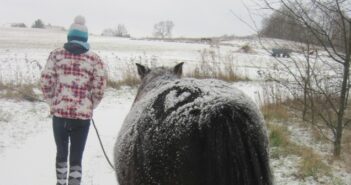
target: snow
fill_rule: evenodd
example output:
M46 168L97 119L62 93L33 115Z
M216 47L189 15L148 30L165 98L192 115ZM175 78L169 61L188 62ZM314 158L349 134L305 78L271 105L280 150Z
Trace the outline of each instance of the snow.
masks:
M233 62L237 72L257 81L235 83L231 85L242 91L258 105L262 105L262 95L266 92L260 76L257 72L271 70L274 59L262 50L257 42L251 39L241 39L228 42L228 46L222 46L218 49L205 44L166 42L158 41L136 40L123 38L103 37L91 35L89 37L93 50L97 52L108 65L109 69L109 74L112 79L119 79L123 70L127 68L129 63L139 62L153 66L163 65L171 66L181 61L185 62L184 69L185 73L195 67L200 60L199 52L204 49L233 55ZM1 184L8 185L46 185L55 183L55 145L52 132L51 119L48 114L49 108L45 103L20 101L4 99L0 99L0 174ZM50 51L62 45L66 40L66 32L55 30L8 28L0 28L0 82L14 84L20 83L25 84L34 84L38 82L40 72L45 63ZM115 142L123 122L131 107L137 90L125 87L119 90L108 89L104 98L94 113L94 117L107 153L112 161ZM115 174L105 160L97 139L93 126L91 126L83 160L83 185L110 185L117 184ZM282 185L313 184L318 184L314 179L308 178L304 180L295 177L296 167L299 156L289 156L271 160L271 166L274 172L276 184ZM306 145L323 155L330 151L330 145L321 144L314 142L308 129L299 128L289 124L288 128L294 140L299 144ZM333 165L333 174L345 184L351 184L351 174L344 169L341 164ZM188 95L186 92L177 97L176 101L171 101L174 94L170 93L165 107L170 108L177 103L187 99ZM239 48L248 43L256 51L252 53L244 53L238 52Z
M276 160L272 160L271 163L271 167L276 170L274 170L275 183L278 185L280 184L299 185L301 182L294 176L294 172L298 169L297 168L298 163L295 161L298 161L300 159L296 156L289 156L285 158L281 158Z
M179 103L184 101L185 99L191 95L189 92L184 92L181 94L177 96L176 93L178 93L174 90L172 91L166 96L165 103L165 109L166 111L173 107L175 107L175 105Z
M241 44L237 47L223 45L218 47L211 46L207 44L195 43L168 42L158 41L138 40L125 38L105 37L89 35L89 40L92 50L98 54L109 67L109 75L111 79L116 80L121 79L121 71L125 71L127 67L137 62L150 65L150 66L173 65L181 61L186 63L184 73L191 72L201 59L200 52L205 50L209 52L214 52L224 58L227 56L232 56L236 72L240 75L248 76L251 79L260 79L256 71L263 70L262 67L269 69L269 63L274 59L267 54L263 54L263 50L257 50L257 53L245 53L237 52ZM25 28L0 28L0 64L0 81L8 83L35 83L39 78L41 68L45 65L49 52L56 48L61 47L66 41L66 32L62 31Z
M1 130L0 166L1 184L12 185L21 185L25 184L32 185L40 185L55 184L56 179L55 172L55 153L56 149L52 131L51 119L48 115L48 106L44 103L15 102L6 100L1 100L1 111L9 112L11 115L8 122L0 122L1 126L5 125ZM135 91L127 88L117 91L108 88L105 97L98 108L95 111L94 120L98 128L107 153L113 162L113 146L115 142L117 134L121 126L123 119L129 110L132 102ZM105 160L92 125L91 125L83 159L83 184L100 185L108 185L116 184L116 178L114 172Z

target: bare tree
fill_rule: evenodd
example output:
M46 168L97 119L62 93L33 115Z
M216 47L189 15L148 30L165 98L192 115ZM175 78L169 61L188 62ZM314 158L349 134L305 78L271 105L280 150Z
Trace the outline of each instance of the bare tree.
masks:
M307 111L311 110L313 117L311 120L323 133L327 127L333 137L329 139L333 142L334 150L334 156L339 157L341 150L341 145L343 130L351 121L346 114L348 110L349 101L348 100L350 87L351 37L350 1L342 0L313 0L309 1L297 0L277 0L279 1L264 0L264 7L273 10L274 14L278 14L295 22L307 32L301 32L302 41L306 46L304 50L305 60L290 59L293 61L290 65L278 60L281 66L280 70L287 72L291 77L286 84L290 84L289 88L293 89L296 96L303 96L303 101L305 107L303 113L305 118ZM322 52L316 52L313 61L311 61L311 46L315 48L316 43ZM317 116L324 125L323 127L316 123L316 118L313 116ZM295 88L291 88L291 84L295 84ZM296 92L300 88L302 93ZM323 66L328 68L322 71Z
M174 23L171 21L162 21L154 25L154 29L153 34L155 37L158 37L163 39L167 37L170 38L172 35L172 31L174 27Z
M42 20L40 19L38 19L33 23L32 28L45 28L45 26Z
M116 34L114 34L118 37L129 37L128 31L127 30L125 26L123 25L125 24L118 24L116 31Z
M261 35L265 37L275 38L289 40L296 41L300 41L302 40L301 35L304 35L301 33L306 31L304 27L295 20L292 15L288 16L285 16L290 14L288 9L287 9L283 7L279 8L279 12L273 12L269 17L264 19L262 24L262 28L260 32ZM284 13L279 13L282 12Z
M127 30L125 26L123 25L125 24L118 24L117 28L114 29L110 28L103 30L102 34L103 36L107 36L124 37L130 37L130 35Z

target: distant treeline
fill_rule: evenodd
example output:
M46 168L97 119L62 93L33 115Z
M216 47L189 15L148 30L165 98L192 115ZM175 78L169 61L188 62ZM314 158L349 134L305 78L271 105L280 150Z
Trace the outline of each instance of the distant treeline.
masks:
M345 39L343 36L343 31L340 25L342 25L342 19L337 15L328 17L326 18L320 19L324 26L323 28L317 27L307 27L313 25L313 24L307 26L306 23L302 21L300 15L292 14L286 7L282 6L278 11L276 11L267 18L263 20L262 27L260 34L262 36L271 38L275 38L294 41L299 42L306 42L306 38L310 44L320 45L320 39L326 43L330 43L329 39L333 42L335 46L341 48ZM317 16L318 12L313 15ZM317 38L315 34L319 35ZM322 34L318 33L322 31Z

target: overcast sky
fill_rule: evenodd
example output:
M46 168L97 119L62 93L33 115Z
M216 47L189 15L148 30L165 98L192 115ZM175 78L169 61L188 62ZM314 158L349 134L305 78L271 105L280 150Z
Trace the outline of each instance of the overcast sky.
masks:
M39 18L43 20L45 24L59 25L68 28L73 21L73 18L77 15L83 15L86 19L89 31L96 34L100 34L104 28L108 28L115 27L119 24L124 24L131 35L136 37L151 36L154 24L160 21L167 20L173 21L175 26L173 32L173 36L219 36L225 34L233 34L241 36L254 33L249 28L229 12L231 10L244 19L250 21L248 14L242 2L243 1L248 4L248 0L0 0L0 25L16 22L23 22L29 27L35 20ZM259 16L254 18L258 23L261 21Z

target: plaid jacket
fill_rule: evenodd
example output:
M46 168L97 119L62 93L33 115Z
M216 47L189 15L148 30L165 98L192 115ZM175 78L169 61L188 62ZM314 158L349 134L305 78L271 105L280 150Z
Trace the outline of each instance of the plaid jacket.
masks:
M59 117L74 119L91 119L93 114L93 110L100 102L103 96L105 87L106 87L107 75L106 67L98 55L90 51L79 55L74 55L70 53L63 48L59 48L51 52L44 69L42 72L40 81L41 89L44 95L44 97L50 106L52 115Z

